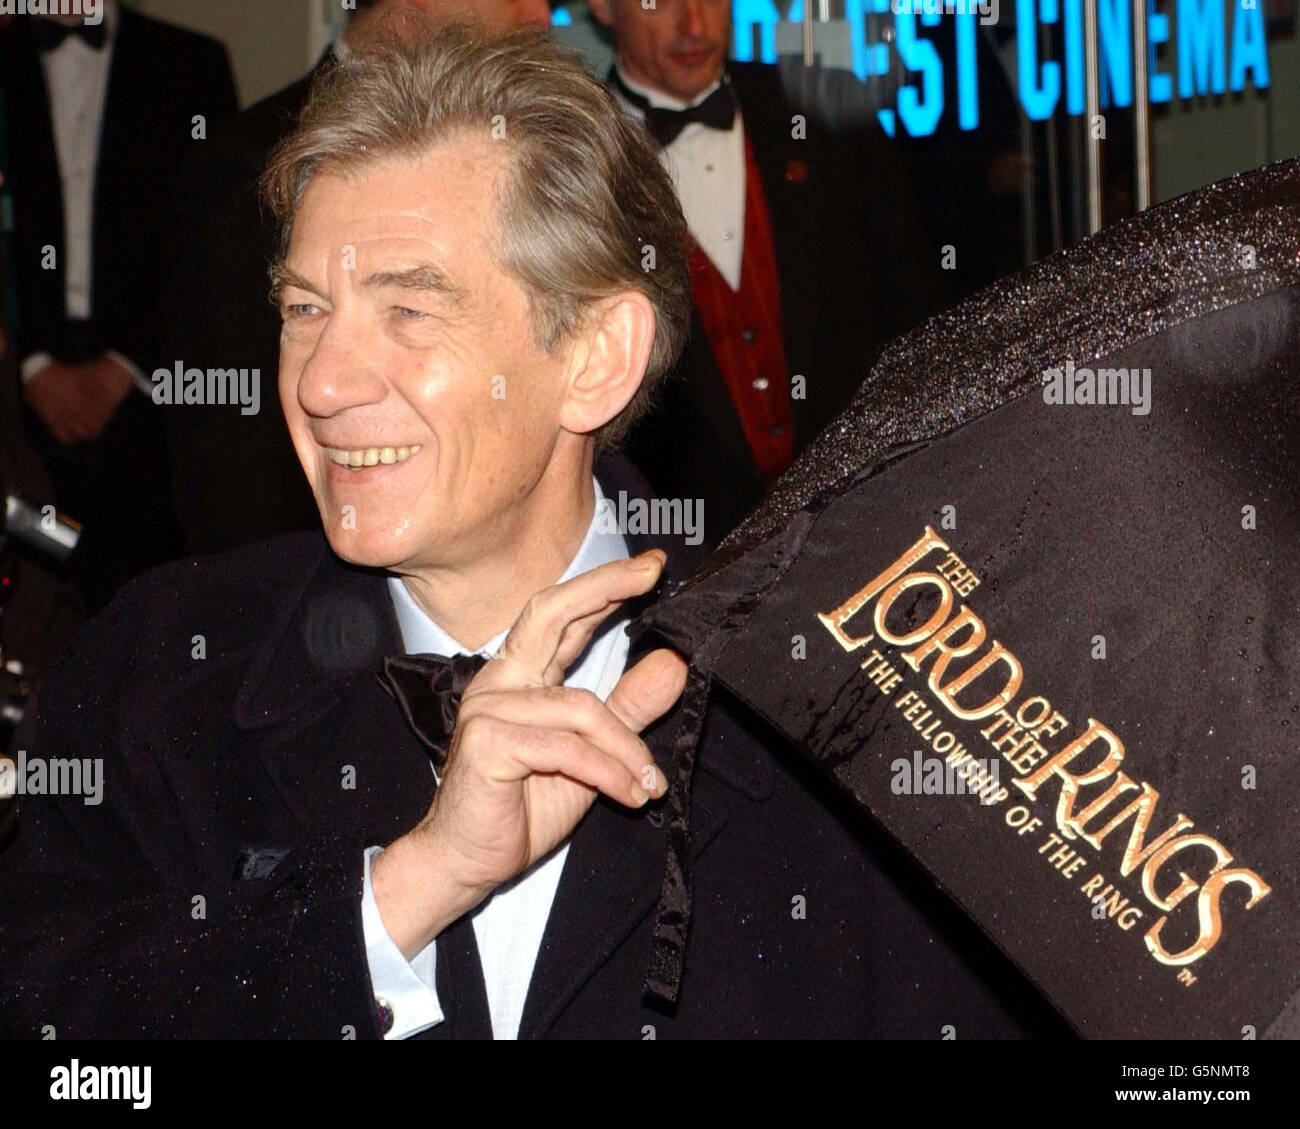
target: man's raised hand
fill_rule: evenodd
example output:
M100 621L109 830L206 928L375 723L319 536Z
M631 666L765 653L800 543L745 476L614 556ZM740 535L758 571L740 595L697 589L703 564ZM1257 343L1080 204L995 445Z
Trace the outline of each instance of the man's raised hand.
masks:
M605 703L590 691L563 687L564 671L580 656L597 627L623 602L651 590L659 578L666 557L656 550L599 567L535 595L513 626L496 658L484 666L464 692L440 787L425 818L374 861L371 883L386 930L409 959L424 948L443 928L556 847L570 834L600 792L632 809L664 793L666 782L638 733L672 707L684 688L686 664L671 650L654 651L624 673Z

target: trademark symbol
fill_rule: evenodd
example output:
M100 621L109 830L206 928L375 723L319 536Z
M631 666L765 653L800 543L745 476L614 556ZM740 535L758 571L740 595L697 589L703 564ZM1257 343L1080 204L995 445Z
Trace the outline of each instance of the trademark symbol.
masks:
M1182 969L1177 976L1177 980L1181 983L1187 986L1194 985L1197 981L1197 977L1187 969Z

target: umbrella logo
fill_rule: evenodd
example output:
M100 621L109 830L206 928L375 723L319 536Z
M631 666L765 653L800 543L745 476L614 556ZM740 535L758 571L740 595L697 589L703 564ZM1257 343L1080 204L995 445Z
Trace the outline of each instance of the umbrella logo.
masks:
M926 741L934 732L964 736L962 748L991 746L1017 774L1009 783L1036 806L1056 788L1055 828L1036 838L1038 853L1064 878L1084 877L1082 891L1089 900L1102 899L1115 908L1120 928L1129 930L1142 915L1099 870L1090 874L1112 835L1128 823L1128 837L1118 861L1121 878L1135 875L1147 905L1161 912L1144 934L1147 951L1160 964L1186 967L1209 953L1223 936L1222 900L1231 888L1245 887L1244 908L1254 908L1272 889L1256 871L1234 865L1234 853L1213 836L1194 830L1193 820L1180 811L1162 832L1150 839L1161 794L1148 780L1135 780L1121 770L1127 753L1122 739L1099 719L1088 717L1080 732L1056 749L1057 738L1066 735L1072 724L1042 693L1021 696L1026 674L1019 657L990 635L983 618L957 598L969 596L982 581L930 526L921 537L878 575L832 611L818 614L819 621L847 653L870 647L860 667ZM1169 952L1161 937L1170 915L1183 903L1194 906L1197 937L1183 949ZM922 624L901 623L891 613L905 593L919 594L928 591L938 602ZM1193 848L1209 853L1215 861L1200 882L1173 864L1177 856ZM1044 823L1024 804L1006 810L1005 823L1023 837L1039 830ZM870 615L871 633L852 636L847 627L859 614ZM991 796L994 806L1012 795L1002 788ZM908 670L926 681L909 687ZM1170 890L1170 867L1179 880Z

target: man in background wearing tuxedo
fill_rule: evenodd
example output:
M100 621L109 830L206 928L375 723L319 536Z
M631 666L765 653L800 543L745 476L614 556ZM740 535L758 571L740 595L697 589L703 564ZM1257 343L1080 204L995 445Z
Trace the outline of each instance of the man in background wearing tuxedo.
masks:
M639 425L628 451L660 493L704 499L706 539L714 544L743 517L812 437L848 402L884 344L943 305L938 260L916 219L904 177L885 136L873 123L848 130L833 129L812 105L792 104L773 65L726 61L731 35L731 0L661 0L647 8L638 0L591 0L592 13L613 31L617 58L608 80L622 102L658 138L678 189L693 240L691 270L694 310L691 337L677 372L663 387L661 408Z
M179 547L168 487L169 473L161 427L148 376L159 365L159 257L173 205L169 187L183 156L237 107L226 51L218 42L138 15L109 0L85 7L86 16L18 16L0 31L0 83L7 120L11 167L6 171L13 200L17 322L15 346L21 373L25 430L53 479L58 507L85 525L76 578L89 611L103 605L119 585L143 569L173 556Z
M449 18L475 21L491 29L549 26L547 0L359 0L341 41L328 49L311 72L241 113L189 161L175 196L187 210L182 224L188 237L175 246L166 301L168 363L183 360L187 366L258 369L264 381L273 379L278 364L280 325L278 312L267 299L267 269L274 255L274 226L258 205L257 180L274 145L293 128L315 76L337 56L379 34L407 34L412 28ZM264 397L259 414L246 416L222 407L189 406L167 416L169 439L175 454L175 497L186 553L221 551L284 531L316 526L316 509L288 441L283 414L275 397ZM258 467L257 491L246 490L248 466Z

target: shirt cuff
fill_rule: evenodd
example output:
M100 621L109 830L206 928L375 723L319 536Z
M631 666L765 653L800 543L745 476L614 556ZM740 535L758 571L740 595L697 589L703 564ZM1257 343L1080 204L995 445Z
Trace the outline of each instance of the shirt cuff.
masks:
M106 350L105 355L120 365L130 373L136 389L152 399L154 385L144 374L140 368L125 355L115 350ZM55 363L55 358L47 352L39 352L30 355L22 361L20 368L21 379L24 385L46 368Z
M139 367L125 355L113 349L105 350L105 355L126 369L131 375L137 389L152 399L154 388L154 383L148 379Z
M436 991L436 941L432 942L409 962L387 933L374 897L371 881L371 860L384 850L377 846L365 850L362 904L362 922L371 983L378 1008L391 1013L392 1023L383 1035L387 1040L403 1039L432 1027L445 1020Z
M21 378L24 385L47 367L55 363L52 355L46 352L39 352L30 355L21 362L20 368Z

